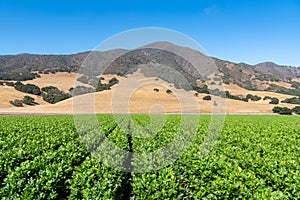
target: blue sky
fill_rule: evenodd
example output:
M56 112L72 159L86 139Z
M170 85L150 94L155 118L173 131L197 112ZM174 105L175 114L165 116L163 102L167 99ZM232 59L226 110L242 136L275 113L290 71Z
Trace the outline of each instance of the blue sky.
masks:
M155 0L147 1L137 0L111 1L53 0L49 1L31 0L0 0L0 54L34 53L45 54L64 54L75 53L93 49L100 43L109 37L120 32L135 28L148 27L159 27L173 29L189 36L196 40L206 51L210 55L223 59L238 62L243 62L254 64L265 61L272 61L280 64L300 66L300 0L263 0L259 1L239 0L226 0L222 1L204 0L186 0L182 1L176 0Z

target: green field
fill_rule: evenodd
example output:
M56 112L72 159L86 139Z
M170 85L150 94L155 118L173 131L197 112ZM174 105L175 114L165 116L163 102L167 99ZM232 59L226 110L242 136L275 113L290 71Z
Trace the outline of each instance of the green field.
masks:
M0 168L0 198L5 199L242 199L300 199L300 118L296 116L237 116L232 115L226 117L223 130L212 151L206 157L201 157L200 153L210 120L209 116L201 116L199 126L191 146L171 165L156 171L144 173L128 173L117 170L102 163L91 155L87 148L82 142L84 135L80 138L75 127L73 116L34 116L0 117ZM107 138L121 149L137 152L152 152L175 140L181 116L177 115L169 115L164 126L152 136L151 132L144 133L145 129L136 129L128 125L128 130L135 132L130 140L126 132L118 126L111 115L97 115L99 121ZM131 120L145 128L149 123L149 117L145 115L133 115ZM132 168L148 164L146 159L132 159L130 164ZM89 137L85 142L90 141L96 150L97 143ZM190 115L190 120L196 120L195 116ZM113 158L106 162L115 162ZM115 152L108 152L113 156ZM187 128L185 134L189 133Z

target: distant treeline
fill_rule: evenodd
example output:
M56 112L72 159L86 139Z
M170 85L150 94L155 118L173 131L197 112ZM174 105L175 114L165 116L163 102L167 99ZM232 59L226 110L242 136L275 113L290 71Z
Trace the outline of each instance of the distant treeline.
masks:
M21 92L29 94L37 95L42 97L44 101L53 104L71 97L71 94L65 92L60 90L56 87L52 86L49 86L41 88L39 86L32 84L24 84L19 81L15 83L9 81L10 85L11 86L15 88L15 89ZM16 103L20 104L17 102L15 102L15 104L11 102L14 106ZM28 100L28 98L24 101Z
M78 86L74 88L70 88L69 93L67 93L53 86L49 86L41 88L39 86L32 84L23 84L22 82L18 81L16 83L12 82L0 82L0 85L7 84L5 85L13 87L17 90L24 93L36 95L40 96L44 99L43 100L49 103L54 104L69 98L73 96L89 93L102 91L105 90L110 90L112 86L118 83L119 81L115 78L111 78L107 84L102 84L100 79L97 86L95 89L93 88L82 86ZM10 101L10 103L16 106L21 106L23 100L13 100L15 101ZM26 98L23 102L23 103L28 102L28 97L26 97Z
M32 80L36 78L40 78L41 76L37 73L28 72L24 72L22 73L0 73L0 80L15 81L21 81Z
M292 115L294 113L298 115L300 115L300 106L297 106L291 109L286 107L281 107L275 106L272 111L275 113L277 113L281 115Z

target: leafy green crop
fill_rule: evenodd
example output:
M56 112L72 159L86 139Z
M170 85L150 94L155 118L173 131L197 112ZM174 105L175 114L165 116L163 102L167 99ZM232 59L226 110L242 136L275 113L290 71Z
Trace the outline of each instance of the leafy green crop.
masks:
M296 116L227 116L222 133L209 155L203 157L201 151L210 121L210 116L202 116L196 133L191 133L189 123L180 126L181 115L133 115L129 118L119 116L119 122L111 115L96 115L102 130L88 135L88 123L86 132L77 132L72 116L46 116L0 117L0 198L5 199L252 199L300 199L300 119ZM130 157L129 154L121 155L114 149L109 152L105 151L107 140L122 150L138 153L150 153L162 148L171 143L181 144L182 140L190 140L191 144L173 164L156 171L141 173L134 172L130 173L120 171L110 166L119 165L125 169L129 166L119 162L116 156L129 162L130 167L135 168L148 165L150 161L145 157ZM104 152L106 157L103 163L93 156ZM159 165L167 159L166 155L162 155L161 159L154 160ZM191 115L189 121L198 120L197 116Z

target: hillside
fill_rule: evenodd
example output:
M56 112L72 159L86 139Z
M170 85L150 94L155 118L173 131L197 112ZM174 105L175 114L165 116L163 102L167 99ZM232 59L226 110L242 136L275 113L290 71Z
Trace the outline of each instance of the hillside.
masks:
M292 79L296 77L300 77L300 69L299 67L285 66L281 66L276 64L272 62L263 62L265 63L260 63L252 67L256 70L266 74L272 75L277 78L280 79Z
M97 113L113 112L117 108L127 107L124 102L128 100L129 112L136 113L160 112L165 111L169 113L181 112L179 101L176 95L181 95L185 102L196 101L200 105L200 109L188 108L185 112L199 113L206 113L211 112L213 102L223 102L222 98L227 97L224 102L227 113L271 113L274 106L293 108L294 104L280 102L289 98L300 96L300 88L299 69L294 67L280 66L273 63L265 63L252 66L245 63L235 63L215 58L210 58L195 50L165 42L156 42L131 51L119 49L102 52L98 51L91 53L87 52L69 55L40 55L24 54L5 56L0 56L0 113L39 113L43 114L58 113L72 113L72 102L77 99L88 99L94 94L98 102L95 108ZM42 89L41 94L29 94L16 90L14 84L32 84ZM37 104L33 106L15 107L8 101L20 100L27 95L34 98ZM111 100L115 92L120 96L114 106ZM209 92L214 100L208 101L202 98L207 96ZM277 105L268 103L275 98L279 100ZM79 67L86 57L88 58L83 69ZM130 88L134 89L129 100L127 96ZM251 97L259 96L258 100L250 100ZM165 93L169 89L173 94ZM77 96L70 97L77 92ZM180 56L175 53L180 51ZM87 110L83 105L82 110ZM216 69L220 72L215 74ZM154 105L163 105L158 107ZM194 66L198 67L197 71Z
M22 98L25 94L6 86L0 86L0 92L1 96L0 103L0 112L3 114L7 114L20 113L25 114L30 113L49 114L53 113L58 114L71 114L73 111L73 101L79 101L86 102L87 100L95 97L95 101L98 102L95 107L96 113L109 113L114 112L123 113L128 111L132 113L145 113L152 112L157 113L161 112L176 113L181 112L181 110L177 96L186 97L186 98L180 100L192 105L196 101L200 106L198 110L195 110L193 106L189 111L193 113L196 112L207 113L211 112L212 106L212 102L203 100L203 98L207 94L200 94L196 98L193 91L186 91L182 89L177 89L172 85L160 79L158 80L153 77L145 77L141 72L137 72L126 77L119 77L120 81L117 85L113 86L111 90L77 96L60 102L55 104L51 104L42 101L42 99L34 95L30 95L35 98L40 105L34 106L25 106L20 108L10 105L7 101L14 99ZM226 101L226 112L231 113L272 113L272 109L275 105L269 104L269 100L252 101L246 102L228 99ZM260 91L250 91L233 84L228 85L225 85L225 89L234 95L243 96L250 94L257 95L262 97L267 96L277 97L280 101L293 96L270 92ZM65 85L66 88L74 86L74 82L72 83L70 76L66 73L57 73L42 77L41 80L41 84L46 82L50 85L60 86L59 83L51 82L53 76L65 77L68 81ZM131 96L129 101L128 108L124 107L124 101L128 96L128 91L135 88L137 88ZM83 112L89 110L90 104L84 104L76 110L82 110ZM293 108L293 104L280 103L279 106L283 106ZM174 93L170 95L165 92L168 88ZM154 87L155 88L159 89L159 92L153 92ZM113 76L107 76L107 80ZM112 98L114 97L114 102L112 105ZM113 96L116 92L118 97Z

